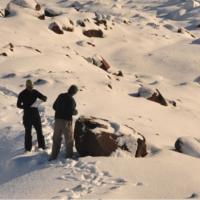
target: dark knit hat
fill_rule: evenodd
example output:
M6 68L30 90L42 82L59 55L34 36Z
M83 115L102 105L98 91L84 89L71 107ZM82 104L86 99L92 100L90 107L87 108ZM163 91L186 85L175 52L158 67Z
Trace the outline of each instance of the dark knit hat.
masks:
M77 93L78 91L78 87L75 85L71 85L68 90L68 93L71 95L73 95Z

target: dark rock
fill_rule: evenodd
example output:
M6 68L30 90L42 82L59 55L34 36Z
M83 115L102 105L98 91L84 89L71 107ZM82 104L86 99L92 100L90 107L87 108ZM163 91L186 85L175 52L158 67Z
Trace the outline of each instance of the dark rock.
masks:
M54 32L58 34L64 34L63 30L62 29L58 23L54 22L49 25L49 29L50 29Z
M63 30L70 32L73 32L74 30L74 28L70 27L63 27Z
M36 4L35 9L36 11L40 11L41 9L41 8L40 4Z
M149 96L148 100L150 100L156 102L164 106L168 106L167 102L160 92L159 91L158 89L156 94L155 92L150 98Z
M40 16L39 14L38 19L43 20L45 20L45 15L43 14L41 15Z
M118 76L123 77L123 73L120 69L120 71L117 72L119 73L117 73L112 74Z
M34 84L35 85L43 85L49 82L43 79L39 79L35 81Z
M106 60L102 57L100 68L106 71L108 71L109 67L110 69L111 67Z
M7 74L1 77L4 79L17 77L16 76L16 74L14 73L10 73L8 74Z
M103 19L99 20L98 18L95 18L95 24L99 26L100 25L104 25L107 30L107 21Z
M58 12L54 10L47 8L45 8L44 13L45 16L50 17L54 17L58 16L62 14L62 12Z
M115 128L119 126L114 127L114 123L109 122L108 120L92 117L88 118L84 117L81 117L76 121L75 126L74 135L76 148L80 156L109 156L115 151L119 148L119 149L127 151L134 155L136 157L143 157L147 155L145 139L143 136L140 140L138 136L137 137L133 139L132 135L130 136L125 135L121 134L120 135L115 133L115 132L119 131ZM126 140L130 142L129 143L129 145L125 142L121 142ZM133 145L131 149L130 143L134 144ZM112 133L111 129L115 130ZM131 138L126 138L129 137Z
M0 56L6 56L4 57L8 56L7 53L3 52L4 53L0 53Z
M143 136L143 140L139 138L137 140L138 147L136 152L135 157L144 157L148 154L147 151L147 147L145 138Z
M78 25L82 27L86 27L86 25L84 21L79 19L78 21L77 19L77 25Z
M91 43L92 42L87 42L87 44L93 47L95 47L95 44Z
M89 29L91 30L87 30L83 31L83 34L88 37L94 37L103 38L104 36L103 31L99 29L100 30L93 29Z
M6 8L7 9L0 9L0 17L6 17L10 15L10 11Z
M111 90L112 89L112 85L110 84L108 84L108 86Z
M155 90L157 91L151 90L153 89L148 88L141 86L143 87L140 87L138 91L138 95L136 96L141 97L143 97L147 99L158 103L164 106L168 106L167 100L164 98L158 89Z
M29 79L32 78L32 75L29 74L22 77L25 79Z

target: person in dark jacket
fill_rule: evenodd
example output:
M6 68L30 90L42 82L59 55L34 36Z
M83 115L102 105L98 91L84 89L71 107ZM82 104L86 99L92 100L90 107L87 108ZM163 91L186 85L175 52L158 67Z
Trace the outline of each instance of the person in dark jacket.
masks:
M64 135L65 139L66 154L66 158L71 158L73 155L73 142L74 142L72 126L72 116L77 114L76 105L76 103L73 97L77 92L78 90L77 86L73 85L71 85L67 93L63 93L59 95L53 105L53 109L55 110L55 122L53 138L53 143L51 157L50 155L49 161L56 159L60 150L62 138L62 134Z
M21 92L18 97L17 103L17 107L24 110L23 120L23 124L25 128L25 151L31 151L32 147L32 136L31 134L32 128L33 125L35 129L36 130L38 143L38 148L46 149L45 148L45 142L42 130L41 120L37 106L35 105L38 98L43 101L45 102L47 99L48 98L33 88L33 84L31 80L27 80L26 83L26 89Z

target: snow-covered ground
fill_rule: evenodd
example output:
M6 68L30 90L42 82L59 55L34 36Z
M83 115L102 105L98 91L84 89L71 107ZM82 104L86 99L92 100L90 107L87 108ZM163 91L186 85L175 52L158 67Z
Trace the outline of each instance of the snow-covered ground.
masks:
M174 145L178 137L187 136L200 138L200 59L199 55L200 45L200 0L96 0L90 1L80 0L76 1L68 0L36 0L42 7L39 12L34 9L36 4L34 0L0 0L0 11L9 4L10 15L6 18L0 17L0 144L0 198L61 198L65 199L74 198L170 198L200 198L200 178L199 174L200 162L199 158L176 152ZM47 161L51 149L54 117L52 105L58 94L66 91L71 84L77 84L80 90L75 97L80 115L101 117L122 125L126 124L144 135L147 141L149 155L144 158L135 158L127 153L119 150L110 157L87 157L76 160L64 159L63 150L57 160L52 162ZM36 81L43 78L43 83L34 87L49 97L48 101L41 106L43 129L48 148L45 152L38 150L24 154L24 131L22 123L22 111L16 108L17 95L24 88L24 84L27 78ZM176 107L170 105L166 107L143 98L133 97L141 85L154 89L159 89L164 97L177 103ZM92 58L97 60L102 57L111 65L108 73L90 62ZM89 29L102 29L104 38L86 37L82 32ZM49 29L54 21L63 29L63 34L58 34ZM45 9L59 15L52 17L47 17L43 20L38 19ZM107 21L107 25L95 25L95 18ZM120 69L123 73L123 78L115 75ZM33 129L33 143L36 144L36 135ZM67 31L70 27L73 31ZM84 21L85 27L81 26Z

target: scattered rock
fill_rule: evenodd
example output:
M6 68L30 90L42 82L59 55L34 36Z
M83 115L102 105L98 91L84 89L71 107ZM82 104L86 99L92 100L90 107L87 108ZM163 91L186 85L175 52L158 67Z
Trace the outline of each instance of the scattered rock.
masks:
M45 8L44 13L45 16L50 17L55 17L63 14L62 13L62 12L54 10L49 8Z
M87 44L93 47L95 47L95 44L91 43L92 42L87 42Z
M186 136L185 137L181 137L176 140L175 144L175 148L178 152L193 156L194 157L200 157L200 139L194 138L195 137Z
M112 85L110 84L108 84L108 86L111 90L112 89Z
M83 33L85 36L90 37L94 37L103 38L104 36L103 31L99 29L98 30L92 29L88 30L84 30Z
M123 77L124 76L122 71L120 70L119 69L118 73L113 73L113 75Z
M95 55L97 56L95 56L91 58L92 57L85 58L87 61L97 66L106 71L108 71L109 67L110 69L111 67L108 63L103 57L99 56Z
M196 82L200 84L200 76L199 76L193 80L195 81L193 82Z
M12 78L16 77L16 74L14 73L8 73L10 74L3 75L2 78L5 79Z
M106 71L108 71L109 67L110 69L111 67L106 60L102 57L100 58L102 58L100 68Z
M95 18L94 21L95 19L95 24L99 26L102 25L104 25L106 30L107 30L108 26L107 25L107 21L105 19L101 19Z
M49 82L43 79L39 79L35 81L34 84L35 85L43 85Z
M164 98L158 89L155 90L157 91L155 91L150 88L146 88L148 87L141 86L138 91L138 97L143 97L147 99L158 103L164 106L168 106L166 99Z
M92 117L86 118L88 117L81 117L76 121L75 126L74 134L75 140L75 145L78 152L81 156L109 156L115 151L119 148L119 149L124 150L129 152L136 157L143 157L147 155L145 138L142 136L134 132L133 135L133 130L124 126L119 126L119 125L108 120ZM129 135L121 132L124 130L131 132ZM127 128L125 129L123 130L123 128Z
M59 26L61 25L56 22L53 22L49 25L49 29L58 34L64 34L64 33L61 26Z
M146 25L151 27L155 29L159 29L160 25L157 24L153 22L150 22L146 24Z
M22 77L25 79L29 79L32 78L32 75L29 74Z
M27 8L30 8L38 11L42 9L41 8L40 4L39 4L34 0L12 0L12 4L13 3L19 6Z
M6 56L4 57L8 56L7 53L3 52L4 53L0 53L0 56Z
M86 25L84 21L79 19L78 21L77 19L77 25L78 25L82 27L86 27Z
M187 198L190 199L199 199L199 195L196 193L191 193L193 194L189 197Z
M0 9L0 17L5 17L9 16L10 13L8 9Z
M190 35L191 37L196 38L196 36L192 34L192 33L185 29L186 28L180 27L182 28L179 28L177 32L182 34L186 33Z
M45 15L43 14L41 15L40 16L39 14L38 19L43 20L45 20Z

